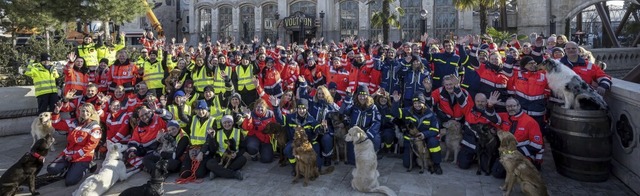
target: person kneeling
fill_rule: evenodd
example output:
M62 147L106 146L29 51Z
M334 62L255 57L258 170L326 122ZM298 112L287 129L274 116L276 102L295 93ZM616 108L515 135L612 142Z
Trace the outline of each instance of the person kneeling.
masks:
M207 160L206 165L207 169L211 171L210 175L210 179L214 179L215 177L232 178L243 180L244 177L239 170L246 164L247 160L243 155L245 151L244 147L239 146L244 140L245 136L242 129L234 128L234 121L232 115L226 115L222 117L222 130L216 131L215 135L208 134L207 139L202 149L202 153L205 155L209 155L213 154L213 159Z

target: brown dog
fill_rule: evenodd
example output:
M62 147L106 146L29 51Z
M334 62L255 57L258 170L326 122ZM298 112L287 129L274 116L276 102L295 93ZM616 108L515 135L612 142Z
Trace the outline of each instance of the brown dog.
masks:
M165 78L164 82L166 89L167 92L175 92L176 90L176 85L180 79L179 76L181 75L182 71L179 69L174 69L170 71L168 76L169 77Z
M347 132L347 130L343 119L341 114L337 112L334 112L327 114L329 119L331 120L331 124L333 128L334 132L334 149L336 153L336 157L337 159L336 164L337 164L342 160L346 161L346 147L345 136Z
M420 132L411 122L407 126L408 131L411 138L410 142L411 146L411 150L417 157L417 165L421 167L419 173L424 173L424 168L427 167L430 173L434 173L433 163L430 158L430 154L427 148L426 142L422 139L418 139L417 136ZM410 172L413 168L413 158L410 158L410 162L408 172Z
M441 130L441 135L445 136L445 143L447 148L444 160L449 160L450 155L452 155L452 162L453 164L457 163L457 157L460 150L460 144L462 140L462 128L461 124L457 121L453 120L449 120L443 124L444 129Z
M231 138L233 139L228 139L223 141L227 144L227 148L225 151L222 156L219 164L222 165L223 165L224 168L227 168L232 161L233 158L231 157L235 157L237 152L235 139Z
M515 182L519 182L523 194L529 196L544 196L548 195L546 186L535 166L523 155L516 148L518 142L514 136L510 132L498 130L497 135L501 142L499 147L500 157L499 161L502 163L506 171L506 175L505 184L500 187L504 191L504 195L509 196L512 190Z
M280 155L279 163L280 167L282 167L286 166L287 162L284 155L283 151L285 147L287 141L286 133L286 129L281 125L275 122L270 122L272 123L267 124L263 132L266 134L272 134L272 137L275 138L277 149L278 147L278 152Z
M293 183L297 183L298 178L304 177L304 182L303 186L306 187L308 184L309 180L314 181L320 174L317 165L317 156L311 144L308 140L308 138L303 127L296 127L295 130L293 145L293 154L296 160L295 170L296 174L292 182Z
M47 134L35 142L30 151L23 155L17 162L4 172L0 178L0 194L5 195L15 195L20 184L26 183L29 187L29 192L33 195L39 195L40 193L36 191L36 176L45 163L45 158L49 152L55 140L51 134Z

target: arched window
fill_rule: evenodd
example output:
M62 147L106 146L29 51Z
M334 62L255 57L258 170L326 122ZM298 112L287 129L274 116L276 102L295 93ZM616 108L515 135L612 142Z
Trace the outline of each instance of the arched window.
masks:
M422 0L400 0L400 5L405 11L405 15L401 17L400 23L401 21L402 37L403 41L414 39L419 40L420 36L423 32L420 32L421 25L421 21L420 12L422 8Z
M250 5L247 5L240 7L240 38L246 43L250 43L254 36L255 30L255 20L254 7Z
M382 12L382 1L380 0L375 0L370 4L369 5L369 11L368 9L369 15L370 20L375 12ZM370 27L370 40L375 40L377 39L382 40L382 28L380 27L373 27L371 24Z
M293 4L291 4L289 13L295 13L299 11L301 11L307 15L308 16L312 16L312 17L316 16L316 5L314 2L306 1L300 1Z
M211 20L212 22L211 8L205 8L200 8L198 12L200 21L199 26L199 33L198 37L200 42L206 42L206 40L207 36L211 36L212 34L211 30L212 32Z
M218 39L222 41L229 40L232 38L232 10L231 6L226 5L224 6L219 7L218 16L219 24L218 28L219 30L219 34Z
M340 4L340 30L341 38L344 38L352 36L358 36L359 18L359 14L358 1L352 0L347 1L342 1Z
M262 27L263 36L262 40L271 39L272 43L276 43L277 35L278 24L278 20L275 19L275 15L278 11L277 8L277 4L267 4L262 7L262 20L263 18Z

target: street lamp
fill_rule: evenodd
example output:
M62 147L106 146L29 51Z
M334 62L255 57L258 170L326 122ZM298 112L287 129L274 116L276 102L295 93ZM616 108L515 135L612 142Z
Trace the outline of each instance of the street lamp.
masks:
M276 43L277 41L278 39L279 41L279 32L280 22L279 20L280 14L276 12L274 15L274 17L276 21Z
M304 18L305 14L303 12L299 12L298 19L298 20L300 27L300 35L299 42L304 44L303 41L304 41L305 33L304 22Z
M325 15L324 11L321 11L319 14L319 16L321 20L322 24L321 33L322 37L324 37L324 21L323 19Z
M494 28L497 30L499 29L499 25L498 21L499 17L498 15L500 15L496 13L494 16L494 22L493 20L494 24Z
M556 32L556 17L555 15L551 15L550 20L550 34L555 34Z
M422 26L421 26L422 28L421 29L422 33L426 33L427 31L427 25L428 11L424 9L422 10L421 10L420 14L422 22Z

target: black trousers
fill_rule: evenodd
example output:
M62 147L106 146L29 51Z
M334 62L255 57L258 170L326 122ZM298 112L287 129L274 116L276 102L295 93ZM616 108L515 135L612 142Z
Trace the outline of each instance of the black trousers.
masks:
M247 160L244 156L238 154L231 162L228 167L229 168L224 168L224 165L220 165L220 158L216 156L216 157L207 161L206 165L207 169L211 170L216 176L220 176L224 178L234 178L235 176L236 171L239 170L246 164Z
M37 98L38 110L37 109L38 114L42 113L43 112L51 112L54 110L55 106L55 105L59 100L57 93L47 93L49 94L45 94L35 97Z

